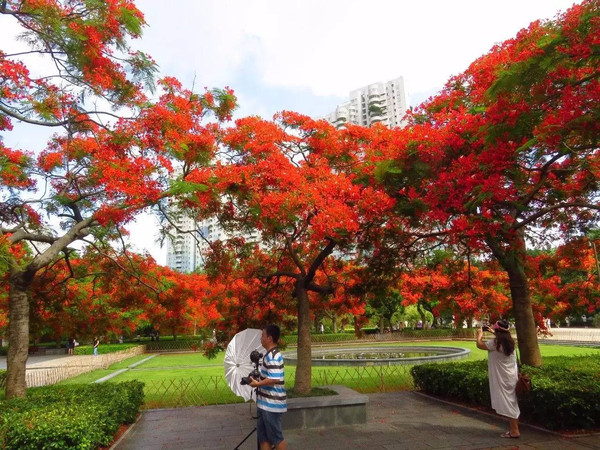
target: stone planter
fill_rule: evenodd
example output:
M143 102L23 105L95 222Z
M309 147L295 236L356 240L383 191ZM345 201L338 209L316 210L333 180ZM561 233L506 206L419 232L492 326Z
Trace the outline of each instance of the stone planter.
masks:
M299 398L292 398L287 401L288 412L282 415L282 425L284 430L305 428L334 427L355 424L364 424L367 420L366 407L368 397L344 386L339 385L323 386L323 387L336 391L339 395Z

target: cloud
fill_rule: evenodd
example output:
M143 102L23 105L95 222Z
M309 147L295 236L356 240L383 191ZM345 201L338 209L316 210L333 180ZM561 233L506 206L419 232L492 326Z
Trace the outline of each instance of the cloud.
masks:
M178 0L165 7L165 3L154 0L139 0L135 3L144 12L148 25L142 38L133 44L156 58L164 75L174 75L189 86L195 81L196 87L229 85L235 89L233 82L240 79L251 66L258 81L266 86L295 89L307 89L314 96L347 96L350 90L378 81L385 81L403 75L411 92L421 92L441 87L450 76L465 70L470 62L490 49L494 44L512 37L533 20L550 17L572 5L570 0L506 0L500 3L477 0L448 1L444 0L423 0L416 2L381 0L288 0L284 1L266 0ZM10 18L0 17L0 34L4 49L11 43L15 28Z

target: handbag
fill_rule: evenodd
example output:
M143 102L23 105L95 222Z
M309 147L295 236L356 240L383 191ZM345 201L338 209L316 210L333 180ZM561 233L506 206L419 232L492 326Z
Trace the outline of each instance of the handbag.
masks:
M519 357L517 352L517 357L518 377L517 382L515 387L516 395L519 397L526 395L531 391L531 380L530 376L523 372L522 371Z
M519 371L518 378L515 389L517 397L523 396L527 394L531 391L531 380L529 376L523 372Z

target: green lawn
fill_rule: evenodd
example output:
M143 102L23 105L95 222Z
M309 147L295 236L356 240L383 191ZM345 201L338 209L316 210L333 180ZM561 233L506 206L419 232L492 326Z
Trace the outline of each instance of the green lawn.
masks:
M219 352L216 358L210 359L205 356L201 353L196 353L164 354L156 357L137 367L140 368L154 368L167 369L170 367L190 367L201 368L213 366L218 366L223 367L224 352ZM147 357L149 355L143 355Z

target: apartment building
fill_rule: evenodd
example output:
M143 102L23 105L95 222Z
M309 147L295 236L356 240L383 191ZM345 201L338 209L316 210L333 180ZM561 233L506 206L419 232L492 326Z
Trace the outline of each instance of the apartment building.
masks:
M204 266L204 256L210 248L210 243L219 240L225 240L230 239L234 236L224 230L216 219L212 218L201 221L196 221L188 217L182 216L173 221L177 228L171 232L173 238L167 240L167 266L174 270L181 272L188 273ZM256 242L258 238L256 233L242 236L249 242Z
M399 77L385 83L379 82L351 91L349 101L337 106L335 111L324 118L338 129L347 124L354 124L369 127L377 123L381 123L389 127L403 127L405 123L403 118L408 108L407 97L403 77Z

